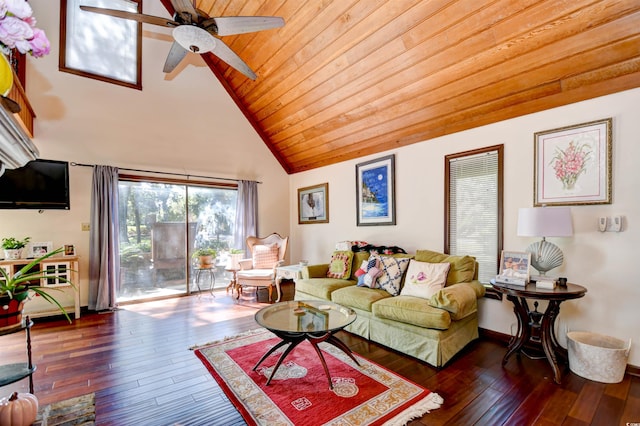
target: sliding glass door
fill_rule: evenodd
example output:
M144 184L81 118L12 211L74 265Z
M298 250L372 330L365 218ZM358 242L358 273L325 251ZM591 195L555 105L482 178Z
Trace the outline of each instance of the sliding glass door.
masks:
M196 248L213 248L219 252L213 273L216 287L226 286L229 282L224 270L226 260L225 255L232 243L237 191L233 188L223 188L182 183L158 182L122 179L119 185L119 211L120 227L119 231L121 276L118 292L118 302L186 294L198 288L195 284L194 264L191 255ZM211 276L206 273L206 282L201 283L200 288L209 289L212 283Z

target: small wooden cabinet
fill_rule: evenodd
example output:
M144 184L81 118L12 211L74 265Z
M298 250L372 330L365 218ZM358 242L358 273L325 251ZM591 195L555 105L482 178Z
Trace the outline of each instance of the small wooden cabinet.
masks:
M41 282L32 284L47 287L58 287L60 291L52 292L53 297L58 300L69 314L74 313L76 319L80 317L80 298L78 276L78 256L60 256L48 258L39 264L40 270L52 276L52 278L46 279L42 279ZM39 297L35 297L26 303L25 302L24 312L33 318L45 316L56 315L60 313L58 308ZM0 265L8 274L13 275L24 266L30 263L33 259L18 259L14 260L1 260ZM61 278L71 281L75 285L75 289L67 283L61 280Z

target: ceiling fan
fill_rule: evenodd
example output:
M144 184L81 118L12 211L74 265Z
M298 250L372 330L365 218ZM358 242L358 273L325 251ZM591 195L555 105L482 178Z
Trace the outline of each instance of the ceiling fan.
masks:
M80 9L87 11L120 18L134 20L138 22L173 28L173 36L174 40L164 65L163 71L168 74L176 67L189 51L200 54L210 52L252 80L256 80L256 75L244 61L218 37L222 36L233 35L260 31L284 26L284 19L280 17L270 17L260 16L250 17L246 16L230 17L209 17L204 12L197 10L191 0L170 0L175 12L173 19L165 18L119 10L80 5Z

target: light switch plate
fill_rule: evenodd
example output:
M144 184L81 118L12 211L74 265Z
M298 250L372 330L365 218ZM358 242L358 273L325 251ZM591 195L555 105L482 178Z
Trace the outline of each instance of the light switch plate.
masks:
M600 217L598 220L598 225L600 232L604 232L607 230L607 226L608 218L606 217Z

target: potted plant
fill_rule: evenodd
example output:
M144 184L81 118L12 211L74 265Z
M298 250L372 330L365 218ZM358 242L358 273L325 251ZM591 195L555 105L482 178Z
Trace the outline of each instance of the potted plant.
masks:
M240 269L239 262L239 261L243 259L244 255L245 255L244 250L235 248L230 248L229 253L230 258L228 268L233 270L238 269Z
M65 278L56 274L59 270L41 270L38 265L44 260L55 255L62 253L64 249L60 248L33 260L11 276L4 268L0 268L0 330L6 330L15 327L20 327L22 322L22 312L24 304L29 296L30 292L37 294L50 303L55 304L70 323L71 320L68 314L61 304L48 292L51 291L62 291L58 288L44 287L33 283L45 279L55 279L69 284L75 289L75 285Z
M13 260L21 258L22 249L25 247L30 240L30 237L27 237L21 240L19 240L13 237L7 238L2 238L2 247L4 250L5 259L9 260Z
M217 251L212 248L201 248L193 251L192 257L198 259L198 264L199 268L204 269L209 269L214 267L214 260L217 255Z

